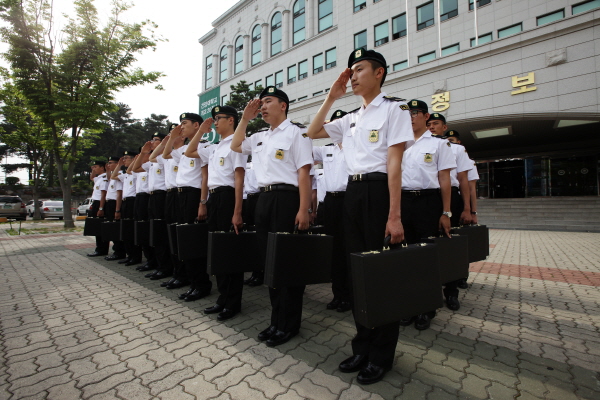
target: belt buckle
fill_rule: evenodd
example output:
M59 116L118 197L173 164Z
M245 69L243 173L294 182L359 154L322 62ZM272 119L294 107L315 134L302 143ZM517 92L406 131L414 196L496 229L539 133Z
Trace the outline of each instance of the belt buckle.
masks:
M354 174L352 177L352 181L362 181L362 174Z
M210 188L209 193L214 194L215 193L215 189L211 189Z
M265 192L268 192L273 190L272 187L272 185L268 185L266 186L265 187Z
M412 192L416 195L414 196L419 196L421 195L421 191L419 190L415 190Z
M177 188L178 192L182 192L182 188L180 187Z

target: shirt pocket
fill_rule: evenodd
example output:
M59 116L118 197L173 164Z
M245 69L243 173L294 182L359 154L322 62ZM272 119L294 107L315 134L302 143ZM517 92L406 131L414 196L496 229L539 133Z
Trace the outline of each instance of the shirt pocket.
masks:
M359 140L368 147L377 147L381 146L384 141L386 137L382 129L385 122L385 117L379 118L371 118L368 120L362 121L360 125L357 129L357 133L359 136Z
M292 143L288 141L279 141L274 143L270 151L269 158L277 162L287 162L291 157L291 153L290 148Z
M437 169L437 154L436 156L437 149L433 148L432 149L422 150L419 152L417 162L425 168L430 168Z
M355 146L354 140L355 140L354 136L356 132L357 128L354 126L350 128L345 132L342 142L342 148L347 149L353 149Z

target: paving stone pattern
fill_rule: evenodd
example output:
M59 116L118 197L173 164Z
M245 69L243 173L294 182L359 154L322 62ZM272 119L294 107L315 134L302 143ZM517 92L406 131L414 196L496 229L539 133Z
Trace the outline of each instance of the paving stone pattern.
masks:
M600 234L491 230L491 254L486 262L471 265L470 289L461 291L459 312L440 309L431 329L420 332L411 327L401 328L394 368L382 382L368 386L358 385L355 374L343 374L336 369L340 361L351 354L350 341L355 331L351 315L324 310L331 297L328 285L310 285L305 293L303 325L299 337L272 350L256 340L257 333L267 326L270 312L267 287L245 288L242 314L222 324L200 311L216 301L216 290L209 298L185 304L175 297L180 293L164 290L131 267L85 257L94 239L77 235L40 235L0 239L0 271L4 280L0 298L0 399L319 399L399 399L598 399L600 391L600 295L595 278L600 271Z

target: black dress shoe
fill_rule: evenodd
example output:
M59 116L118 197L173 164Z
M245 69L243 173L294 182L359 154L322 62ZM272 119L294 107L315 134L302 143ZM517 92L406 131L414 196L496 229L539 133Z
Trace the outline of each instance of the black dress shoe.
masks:
M129 262L130 260L130 258L126 257L125 259L118 261L118 264L125 264Z
M232 318L240 312L238 310L230 309L223 309L223 311L218 314L217 319L219 321L224 321Z
M331 302L327 304L326 309L330 310L334 310L337 309L341 301L339 299L335 299L335 297Z
M421 314L416 317L415 324L415 328L418 330L425 330L429 328L431 323L431 319L434 318L428 314Z
M190 288L189 290L185 292L180 294L178 297L179 299L183 300L190 294L194 291L194 288Z
M336 310L338 312L346 312L352 309L352 306L350 302L342 301L339 304L339 305Z
M400 326L408 326L412 324L415 319L414 315L413 317L405 318L401 319L399 322Z
M357 377L357 381L362 384L366 385L375 383L381 381L385 375L391 368L389 367L381 367L376 365L369 362L365 368L361 369Z
M467 279L461 279L458 284L457 287L461 289L468 289L469 286L467 282Z
M250 278L244 280L243 283L244 285L248 285L253 279L255 277L251 276L250 277Z
M171 283L166 286L167 289L177 289L188 285L188 283L184 281L176 280L175 281Z
M160 271L150 277L151 280L158 280L166 278L172 276L172 274L170 273L166 273L162 271Z
M338 368L341 372L348 373L355 372L360 370L368 364L368 357L365 355L353 355L340 363Z
M149 267L149 263L147 261L146 263L140 266L136 267L136 270L139 271L146 271L152 269L152 267ZM146 269L147 268L149 269Z
M266 342L267 347L274 347L283 344L287 342L298 334L298 331L292 332L285 332L277 330Z
M107 254L108 253L103 253L95 251L86 255L89 257L91 257L106 256Z
M104 258L106 259L104 260L111 261L120 260L126 258L126 256L124 255L113 254Z
M141 263L141 259L139 260L135 260L131 259L126 263L125 264L126 266L130 266L135 265Z
M176 279L175 278L171 278L171 279L167 281L163 281L160 285L161 287L165 287L172 283L176 281Z
M258 278L254 277L248 284L248 286L254 287L257 286L261 286L263 283L264 282L263 279Z
M160 271L156 270L151 272L150 272L144 275L145 278L150 278L154 275Z
M204 314L210 314L219 313L224 310L224 306L217 304L214 305L203 310Z
M275 326L272 325L267 328L259 333L258 336L259 341L264 341L269 339L277 330L276 326Z
M446 304L448 309L455 311L459 310L460 308L460 304L458 298L454 296L448 296L446 299Z
M209 295L210 294L210 290L206 290L194 289L190 294L186 296L184 300L187 302L189 302L201 299Z

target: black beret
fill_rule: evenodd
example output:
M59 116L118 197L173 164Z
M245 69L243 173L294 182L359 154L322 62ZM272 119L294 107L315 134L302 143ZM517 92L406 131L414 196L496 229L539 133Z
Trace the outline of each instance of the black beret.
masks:
M123 156L129 156L134 157L139 154L137 153L132 151L126 150L125 152L124 150Z
M428 110L428 106L424 101L420 100L413 99L408 102L408 105L410 109L411 110L415 109L416 110L420 110L427 114Z
M385 59L383 55L373 50L367 50L362 48L358 48L353 51L350 55L348 61L348 68L350 68L356 63L360 61L367 60L371 60L380 63L384 70L384 76L383 74L382 84L385 80L387 75L387 64Z
M289 98L287 94L274 86L267 86L261 93L259 97L261 99L265 97L270 96L278 98L284 101L288 106L289 108Z
M178 124L176 123L171 123L168 129L169 131L170 132L178 126Z
M459 132L454 130L449 130L451 131L446 132L445 137L453 137L460 138L460 136Z
M118 162L120 159L120 157L116 156L111 156L113 157L109 157L108 160L109 161L114 161Z
M238 112L237 111L234 107L228 106L215 106L211 111L212 118L214 119L217 114L223 114L228 115L233 117L237 120L238 116Z
M152 138L157 137L159 137L161 140L165 138L166 136L167 135L157 132L153 134Z
M105 161L98 160L91 162L91 166L97 165L103 167L105 167L106 163Z
M191 120L191 121L200 123L200 124L204 121L202 117L199 115L195 113L182 113L180 116L180 122L187 119L187 120Z
M427 121L428 122L434 120L439 120L446 124L446 120L444 116L442 114L438 113L432 113Z
M330 118L330 122L335 120L341 118L347 114L348 113L342 110L336 110L332 115Z

